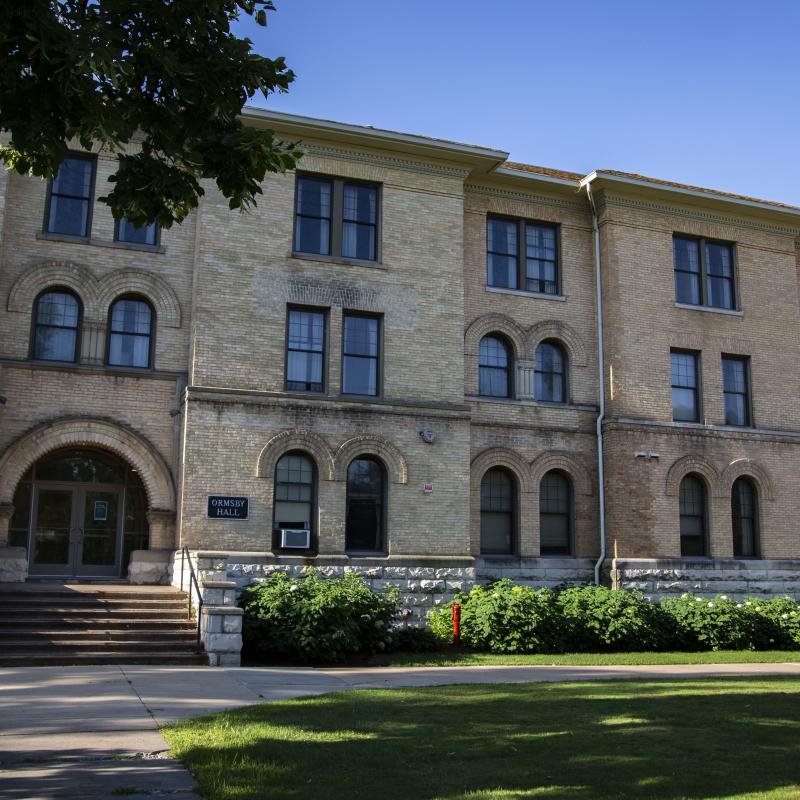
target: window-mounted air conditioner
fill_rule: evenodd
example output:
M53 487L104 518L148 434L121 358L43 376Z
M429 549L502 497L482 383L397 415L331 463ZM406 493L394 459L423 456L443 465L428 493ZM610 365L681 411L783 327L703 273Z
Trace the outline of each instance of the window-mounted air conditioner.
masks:
M280 531L281 538L280 543L281 548L296 549L309 549L311 545L311 531L307 529L282 528Z

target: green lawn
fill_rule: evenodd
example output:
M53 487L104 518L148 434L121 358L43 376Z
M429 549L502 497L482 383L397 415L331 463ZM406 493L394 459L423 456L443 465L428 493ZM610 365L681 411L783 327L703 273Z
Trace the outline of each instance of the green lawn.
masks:
M460 652L452 650L448 652L420 653L395 653L374 656L362 665L367 666L412 667L431 666L450 666L549 665L560 666L619 665L715 664L728 663L780 663L800 661L800 651L740 651L611 653L597 654L580 653L552 655L504 655L485 653Z
M601 800L605 798L715 798L795 800L800 797L800 678L746 679L656 680L443 687L349 692L262 705L167 726L163 732L174 751L195 775L205 800L251 800L273 798L297 800L490 800Z

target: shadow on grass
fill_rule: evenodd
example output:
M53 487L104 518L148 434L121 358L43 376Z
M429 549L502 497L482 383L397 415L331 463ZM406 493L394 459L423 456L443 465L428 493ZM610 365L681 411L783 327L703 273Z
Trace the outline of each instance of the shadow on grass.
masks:
M431 688L350 692L252 707L170 726L164 732L177 753L194 774L206 800L293 798L412 800L503 799L597 800L601 798L694 798L755 797L783 800L800 797L800 679L769 678L435 687Z

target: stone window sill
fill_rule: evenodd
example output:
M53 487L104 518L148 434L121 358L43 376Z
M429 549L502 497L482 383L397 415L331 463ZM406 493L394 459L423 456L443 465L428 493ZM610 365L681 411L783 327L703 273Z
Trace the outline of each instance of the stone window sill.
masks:
M563 294L557 294L557 295L519 290L496 287L486 285L485 288L487 292L503 294L546 300L564 302L568 298Z
M147 252L157 254L162 254L166 252L166 247L162 245L146 245L133 243L114 241L89 237L80 237L63 234L53 234L40 231L36 233L36 239L40 240L61 242L93 246L142 252Z
M293 251L290 255L290 258L306 261L312 261L324 263L332 263L347 266L364 267L381 270L389 269L379 261L364 260L340 257L321 254L316 254Z
M708 306L697 305L675 302L674 307L689 310L733 316L744 317L743 311L734 309L725 309Z

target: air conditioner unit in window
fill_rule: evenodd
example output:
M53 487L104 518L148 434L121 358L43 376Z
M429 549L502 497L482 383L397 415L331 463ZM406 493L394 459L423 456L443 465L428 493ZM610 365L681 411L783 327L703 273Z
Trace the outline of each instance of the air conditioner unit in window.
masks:
M311 531L308 529L302 529L282 528L280 531L281 537L280 544L281 548L300 549L309 549L311 545Z

